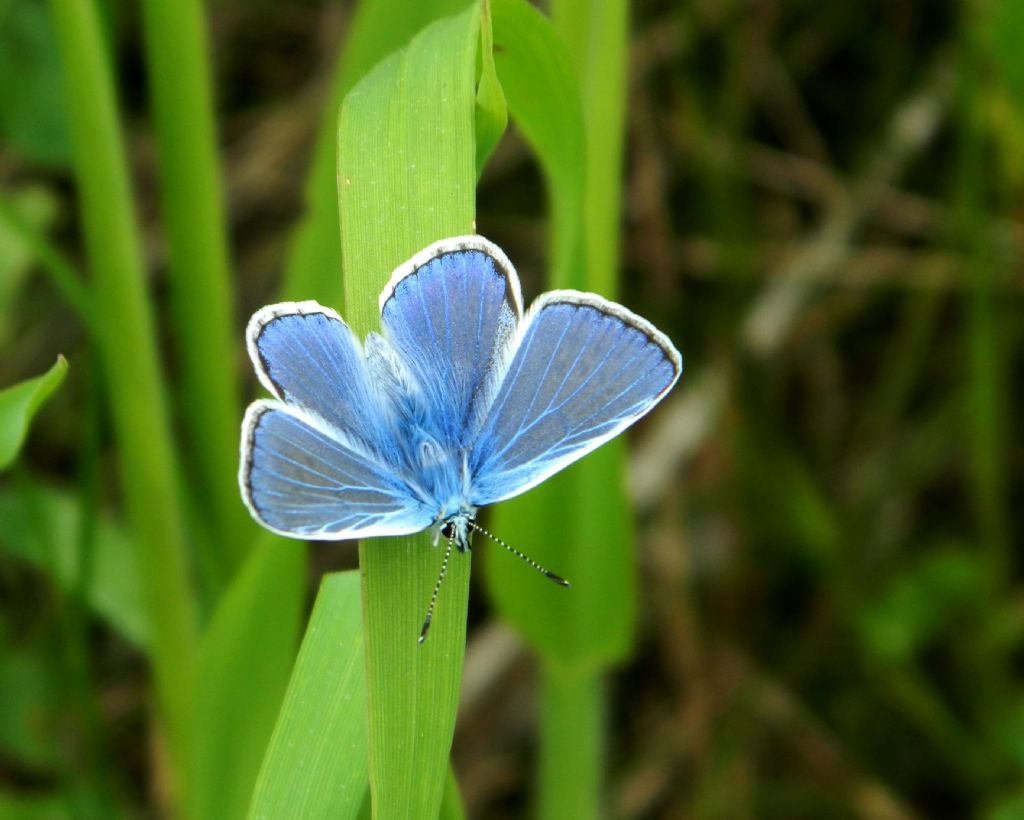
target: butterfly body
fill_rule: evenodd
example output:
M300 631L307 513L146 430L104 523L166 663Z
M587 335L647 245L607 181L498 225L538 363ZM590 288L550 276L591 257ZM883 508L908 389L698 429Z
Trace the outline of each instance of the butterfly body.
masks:
M468 507L450 515L443 519L438 533L446 539L452 541L461 552L469 551L471 533L476 526L475 508Z
M660 331L625 308L593 294L559 290L542 295L524 315L518 277L502 251L480 236L442 239L398 268L380 296L382 330L360 342L337 313L312 301L266 306L254 315L247 329L248 350L261 380L275 398L252 403L242 424L240 489L252 516L267 529L301 539L337 539L406 534L432 528L462 552L469 548L479 508L522 493L602 444L649 411L671 388L683 367L678 352Z
M384 337L374 333L364 347L370 372L377 375L373 381L382 431L381 439L389 443L389 449L375 455L389 465L395 475L404 475L408 493L434 514L433 523L445 538L454 538L457 547L462 551L469 549L469 533L478 508L469 501L473 483L468 463L469 451L466 443L431 416L423 392L402 364L401 359Z

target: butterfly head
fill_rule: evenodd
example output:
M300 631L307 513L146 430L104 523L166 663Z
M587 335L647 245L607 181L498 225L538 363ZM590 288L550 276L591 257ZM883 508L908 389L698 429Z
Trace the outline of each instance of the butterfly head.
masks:
M454 543L460 552L467 552L470 548L470 535L477 528L475 518L476 508L470 507L461 509L457 512L440 519L439 533L443 538Z
M569 582L548 570L535 561L480 526L475 520L476 508L466 505L453 514L439 516L436 523L437 527L436 533L447 541L447 547L442 562L441 569L433 590L425 619L418 640L423 644L431 623L439 590L446 573L449 560L453 547L457 547L460 552L468 552L470 548L470 537L472 533L478 531L513 554L550 579L562 586L570 586Z

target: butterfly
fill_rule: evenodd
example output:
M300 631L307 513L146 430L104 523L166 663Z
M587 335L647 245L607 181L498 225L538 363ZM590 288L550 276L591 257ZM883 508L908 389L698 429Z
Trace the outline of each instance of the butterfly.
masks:
M382 333L370 332L363 343L336 312L313 301L277 303L258 310L247 325L247 348L261 382L275 398L257 400L248 407L241 427L240 491L254 520L275 533L302 539L346 539L410 534L431 528L448 543L420 639L424 640L452 548L467 552L474 531L489 536L556 582L568 583L478 526L478 509L523 493L600 446L650 411L671 390L682 370L681 356L663 332L622 306L591 293L560 289L542 294L524 314L518 274L500 248L479 235L438 240L397 268L379 297Z

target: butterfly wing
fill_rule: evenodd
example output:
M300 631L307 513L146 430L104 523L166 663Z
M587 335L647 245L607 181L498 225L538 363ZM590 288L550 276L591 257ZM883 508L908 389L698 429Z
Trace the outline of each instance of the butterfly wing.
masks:
M247 327L247 346L261 382L276 397L302 409L343 433L349 439L366 450L380 454L387 463L393 443L385 424L379 394L372 386L361 346L352 331L336 312L313 301L268 305L254 314Z
M476 435L496 384L497 365L522 313L520 286L514 269L501 250L480 236L450 238L434 244L396 270L380 298L383 331L419 388L423 406L422 415L439 444L456 453Z
M527 314L512 345L507 368L471 453L472 503L479 506L518 495L554 474L611 438L651 410L674 384L682 369L681 357L668 339L652 325L621 306L592 294L555 290L540 297Z
M405 534L429 527L433 516L422 501L422 493L405 479L407 473L381 393L373 388L362 349L353 333L335 312L314 302L273 304L258 311L247 326L247 345L261 382L281 401L257 401L248 408L242 427L240 482L242 495L253 516L270 530L293 537L333 539Z
M341 431L280 401L259 400L250 405L243 421L239 481L243 498L253 517L268 529L287 536L308 539L342 539L406 534L423 530L432 523L432 512L396 474L376 461Z

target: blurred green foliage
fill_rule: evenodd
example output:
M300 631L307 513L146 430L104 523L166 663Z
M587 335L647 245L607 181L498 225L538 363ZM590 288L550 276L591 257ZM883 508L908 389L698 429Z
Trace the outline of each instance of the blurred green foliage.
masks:
M71 158L71 145L53 21L47 4L6 0L0 6L0 96L0 137L9 148L31 163L67 167Z

